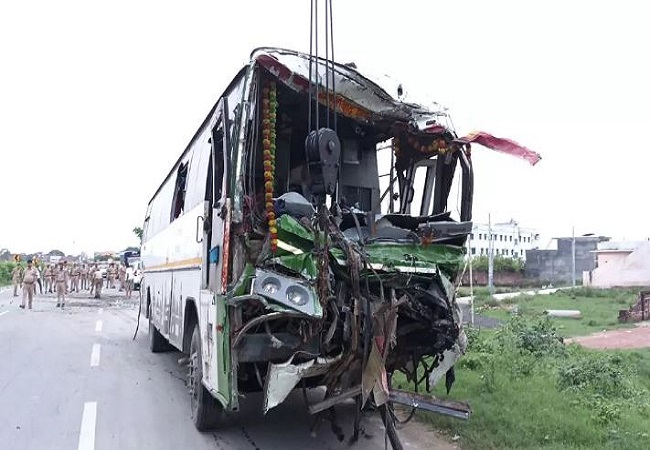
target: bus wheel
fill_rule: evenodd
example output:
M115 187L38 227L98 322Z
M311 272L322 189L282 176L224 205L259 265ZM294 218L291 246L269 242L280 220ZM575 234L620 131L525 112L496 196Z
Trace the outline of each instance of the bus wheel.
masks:
M222 408L218 401L214 399L207 389L202 385L203 371L200 335L198 324L194 326L190 347L190 360L188 366L188 386L190 393L190 397L192 418L196 428L200 431L205 431L213 429L217 426L221 417Z
M168 350L168 345L164 337L158 330L155 326L152 319L151 314L149 314L149 347L151 352L156 353L163 352Z

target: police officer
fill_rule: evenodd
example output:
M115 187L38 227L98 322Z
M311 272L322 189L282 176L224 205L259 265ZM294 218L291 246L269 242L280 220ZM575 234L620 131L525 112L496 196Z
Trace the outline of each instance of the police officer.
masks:
M81 290L85 290L88 289L88 268L87 264L84 263L80 271L81 289Z
M71 270L71 276L72 274L71 281L71 291L78 292L79 292L79 285L80 271L79 266L78 264L74 264Z
M32 266L32 261L30 258L27 262L27 267L23 275L22 284L23 296L22 303L19 308L25 309L26 303L28 307L31 311L32 307L32 304L35 291L35 284L39 276L36 268Z
M94 298L98 299L100 298L103 282L103 278L102 273L98 266L96 264L93 274L93 279L95 295Z
M18 265L16 265L12 271L11 273L13 286L13 296L16 297L18 296L18 288L22 280L22 268Z
M34 265L34 268L36 272L37 276L37 283L39 287L39 290L41 296L43 293L43 285L42 281L41 272L40 268L38 266Z
M45 289L46 293L52 293L53 277L53 270L52 265L48 264L44 272L45 285Z
M108 270L107 277L107 288L115 289L115 280L117 273L117 271L114 263L110 263Z
M120 263L118 268L119 286L119 291L123 291L125 288L126 274L126 270L127 270L125 265Z
M56 272L55 277L57 300L56 307L64 307L65 300L65 296L67 292L68 280L68 272L65 267L64 263L59 263L59 266Z

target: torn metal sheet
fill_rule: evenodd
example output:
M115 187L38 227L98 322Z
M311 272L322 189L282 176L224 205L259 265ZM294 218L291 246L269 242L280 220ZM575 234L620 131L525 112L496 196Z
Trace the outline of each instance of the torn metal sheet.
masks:
M465 333L462 330L458 339L450 350L445 350L442 354L441 361L438 362L438 366L429 374L429 382L431 389L435 388L437 384L447 373L454 365L459 358L464 355L467 348L467 338Z
M305 372L314 365L315 361L313 360L297 365L292 364L293 358L285 363L279 364L269 364L269 368L267 372L266 383L264 391L264 400L263 413L266 414L269 410L282 403L303 377Z
M293 364L293 355L287 362L277 364L269 363L264 391L264 400L263 413L265 414L271 409L283 402L289 394L297 385L301 379L322 375L340 358L319 358L298 364Z

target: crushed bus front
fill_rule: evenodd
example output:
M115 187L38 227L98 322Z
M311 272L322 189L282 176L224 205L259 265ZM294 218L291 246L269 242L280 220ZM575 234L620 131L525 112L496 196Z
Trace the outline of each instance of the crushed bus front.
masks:
M309 407L316 414L348 398L357 398L360 410L369 400L382 411L392 403L407 403L465 419L470 415L468 405L437 402L433 398L391 389L391 376L400 371L418 389L430 391L444 378L448 391L454 381L454 364L465 351L467 343L455 294L465 266L465 242L472 229L473 170L469 143L475 141L496 149L535 160L535 154L512 142L481 133L459 139L446 112L400 101L348 65L331 64L291 50L258 49L243 77L247 83L235 108L236 126L232 127L230 152L232 205L228 206L229 226L223 256L228 265L227 315L230 344L228 356L232 392L226 407L237 408L239 392L264 391L264 412L280 404L295 387L326 386L324 401ZM454 188L459 199L457 218L453 216L446 202ZM310 129L308 119L318 107L323 131ZM309 151L309 139L317 139Z

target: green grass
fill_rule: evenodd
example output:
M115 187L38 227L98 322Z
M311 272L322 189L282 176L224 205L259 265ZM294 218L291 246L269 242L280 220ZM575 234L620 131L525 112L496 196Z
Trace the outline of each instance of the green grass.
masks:
M471 418L466 421L425 413L419 417L448 434L460 436L460 447L465 450L516 449L650 449L650 350L596 352L573 345L564 347L556 338L550 321L535 321L519 318L499 330L481 331L480 335L470 336L470 350L456 366L456 381L450 395L446 394L443 383L436 389L435 396L469 401L473 410ZM402 385L408 384L401 378Z
M15 266L15 263L11 262L0 262L0 287L7 286L12 284L11 276L11 272Z
M559 334L565 337L585 335L600 331L632 326L632 324L623 324L618 322L618 310L629 308L636 300L639 289L627 289L593 290L585 288L558 291L554 294L529 296L525 295L497 302L486 297L477 297L474 304L483 315L506 321L512 314L512 309L516 307L519 314L528 317L542 316L544 311L548 309L564 309L581 310L582 319L556 318L551 319L558 330Z

